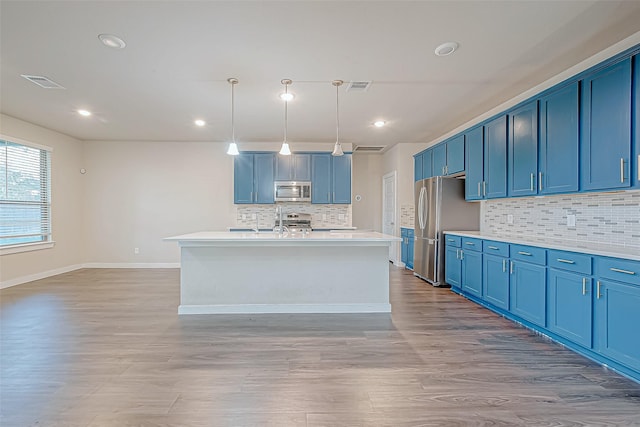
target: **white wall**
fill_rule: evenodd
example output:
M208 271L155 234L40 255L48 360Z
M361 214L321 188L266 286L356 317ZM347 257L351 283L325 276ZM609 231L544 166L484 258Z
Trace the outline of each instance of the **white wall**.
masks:
M382 175L381 171L382 159L382 155L378 154L363 154L356 151L353 155L352 160L353 167L352 184L352 225L360 229L377 231L382 232ZM356 195L360 195L362 200L358 201L355 200Z
M55 244L53 248L0 256L0 288L48 276L56 272L68 271L83 263L85 250L82 229L84 219L83 210L83 175L79 174L82 167L83 145L80 140L4 115L0 115L0 132L6 136L17 138L53 148L51 155L51 173L52 231Z

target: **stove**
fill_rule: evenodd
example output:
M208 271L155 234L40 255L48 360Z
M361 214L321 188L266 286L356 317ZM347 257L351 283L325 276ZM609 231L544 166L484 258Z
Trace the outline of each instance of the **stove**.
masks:
M306 233L312 231L311 224L311 214L297 213L290 213L283 216L283 225L287 227L290 233L295 233L299 232ZM278 227L279 225L279 218L276 218L275 222L275 226Z

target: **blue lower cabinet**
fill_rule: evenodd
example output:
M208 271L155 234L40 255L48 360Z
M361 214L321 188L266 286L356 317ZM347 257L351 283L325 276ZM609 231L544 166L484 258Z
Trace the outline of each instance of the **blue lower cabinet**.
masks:
M408 250L407 237L407 233L408 229L404 228L401 228L401 262L405 264L406 265L408 261Z
M592 279L584 275L549 268L548 281L548 329L553 332L587 348L592 348L592 328L593 324L592 317Z
M461 286L463 291L480 298L482 297L482 253L469 250L465 250L464 248L460 250L462 264L461 273Z
M534 324L544 327L546 322L546 267L519 261L510 260L510 312Z
M460 251L459 247L447 245L445 248L445 282L451 286L455 288L461 288L461 274L462 262L459 255Z
M484 254L483 259L483 297L485 301L497 307L507 310L509 309L509 270L508 272L509 259L494 255Z
M640 325L640 287L630 284L626 284L608 280L598 280L596 286L594 307L596 348L598 352L636 371L640 371L640 339L638 333L638 325Z
M414 264L413 266L414 256L414 238L415 234L413 229L408 229L407 233L408 247L408 252L406 265L409 269L413 270Z

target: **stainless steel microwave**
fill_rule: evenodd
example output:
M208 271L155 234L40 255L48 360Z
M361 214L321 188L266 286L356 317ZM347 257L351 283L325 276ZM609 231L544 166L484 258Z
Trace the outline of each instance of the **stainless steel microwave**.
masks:
M275 202L300 202L311 201L311 182L303 181L275 181L274 186Z

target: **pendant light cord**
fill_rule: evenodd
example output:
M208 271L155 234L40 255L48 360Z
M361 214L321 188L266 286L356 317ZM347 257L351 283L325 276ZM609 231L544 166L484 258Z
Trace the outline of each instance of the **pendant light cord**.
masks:
M232 136L232 142L235 143L235 123L234 118L235 114L234 113L235 109L234 96L234 89L235 83L232 82L231 86L232 88L231 104L232 104L231 108L231 112Z
M287 141L287 137L288 119L288 100L285 99L285 118L284 137L284 143L288 142ZM289 83L285 81L285 95L288 95L288 87Z
M339 143L339 88L340 84L335 84L336 90L336 143Z

